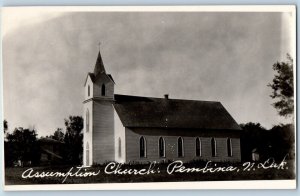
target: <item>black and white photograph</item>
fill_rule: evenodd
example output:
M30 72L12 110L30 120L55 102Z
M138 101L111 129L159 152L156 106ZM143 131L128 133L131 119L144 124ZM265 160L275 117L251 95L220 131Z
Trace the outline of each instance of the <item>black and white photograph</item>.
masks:
M3 111L3 144L4 164L3 173L5 190L53 190L192 189L296 189L296 183L296 54L296 6L273 6L167 6L65 7L7 7L2 10Z

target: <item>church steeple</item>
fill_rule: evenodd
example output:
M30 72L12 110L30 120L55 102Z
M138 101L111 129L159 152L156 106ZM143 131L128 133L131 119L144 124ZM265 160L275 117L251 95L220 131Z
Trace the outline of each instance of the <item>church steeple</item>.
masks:
M83 165L89 166L95 163L100 163L112 161L115 161L115 152L114 148L115 144L114 115L114 109L113 105L114 101L114 86L115 84L111 75L106 73L100 50L100 43L99 46L99 51L97 59L95 64L93 73L88 73L86 79L84 87L85 95L85 99L83 102L84 114L83 112L84 122L84 130L83 143L84 141L83 150Z
M97 59L94 70L94 75L96 76L100 73L106 73L103 62L100 51L100 48L99 51Z

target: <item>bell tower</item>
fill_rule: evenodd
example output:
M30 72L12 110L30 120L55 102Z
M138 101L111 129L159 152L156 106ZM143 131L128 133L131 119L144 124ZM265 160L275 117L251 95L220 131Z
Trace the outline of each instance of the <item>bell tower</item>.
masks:
M83 101L84 115L84 125L83 164L87 166L99 163L104 163L110 161L114 161L114 115L113 100L114 102L114 87L115 83L111 75L106 73L106 72L101 55L100 49L98 55L96 62L93 73L88 73L85 82L84 86L85 94L85 100Z

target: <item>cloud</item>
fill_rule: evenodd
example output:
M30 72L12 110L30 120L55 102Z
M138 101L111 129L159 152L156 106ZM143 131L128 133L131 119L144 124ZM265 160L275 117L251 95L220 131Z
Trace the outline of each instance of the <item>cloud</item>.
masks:
M115 93L162 97L164 93L169 93L171 98L221 101L239 124L250 121L258 122L268 127L283 121L271 105L270 90L267 85L273 78L272 64L278 60L282 54L289 52L290 47L280 40L287 35L281 29L288 21L282 19L282 13L215 13L211 12L199 13L171 13L156 12L152 13L126 12L103 13L91 12L77 12L37 21L32 24L18 25L6 35L3 41L4 87L4 115L12 127L21 126L36 125L40 135L50 134L58 127L64 127L64 119L71 115L82 115L83 83L87 73L92 71L95 63L98 51L98 42L102 41L101 52L107 72L111 74L116 82Z
M60 16L64 14L65 13L59 12L55 12L41 8L42 9L36 9L28 7L29 8L19 8L13 7L14 11L11 10L11 8L6 8L2 10L2 13L5 17L2 18L2 27L3 27L1 32L3 36L4 36L17 30L22 26L34 25L38 23L42 23L43 22Z

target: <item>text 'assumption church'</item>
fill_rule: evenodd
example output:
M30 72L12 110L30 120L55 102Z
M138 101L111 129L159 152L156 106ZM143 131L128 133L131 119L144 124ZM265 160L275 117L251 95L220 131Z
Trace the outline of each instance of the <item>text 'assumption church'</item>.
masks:
M88 73L84 86L85 93L84 108L84 140L83 165L99 164L111 161L130 163L146 163L154 161L160 162L165 161L181 160L185 162L196 160L209 160L219 162L227 161L232 162L238 162L241 160L240 141L241 128L223 106L220 102L170 99L166 94L164 98L156 98L114 94L114 88L115 82L111 75L106 73L100 52L100 50L93 73Z

